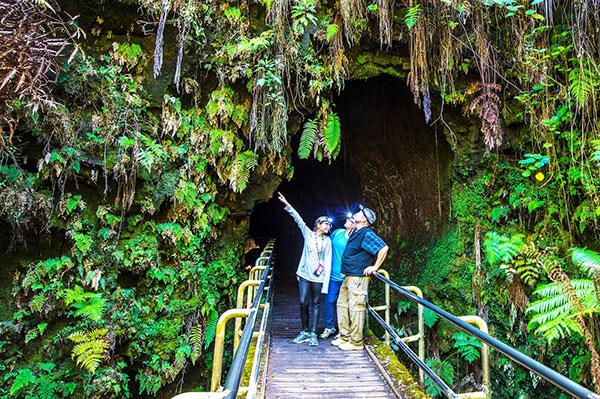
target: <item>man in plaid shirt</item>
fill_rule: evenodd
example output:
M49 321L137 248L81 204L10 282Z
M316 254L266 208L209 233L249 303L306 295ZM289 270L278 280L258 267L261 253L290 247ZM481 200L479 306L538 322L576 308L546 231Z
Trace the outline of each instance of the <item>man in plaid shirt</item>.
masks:
M389 248L386 244L371 228L376 219L376 213L370 209L361 206L360 210L352 216L357 230L350 236L342 257L341 272L345 277L341 287L337 305L338 319L341 337L331 342L342 350L363 350L363 331L366 315L366 301L370 276L378 270L387 255Z

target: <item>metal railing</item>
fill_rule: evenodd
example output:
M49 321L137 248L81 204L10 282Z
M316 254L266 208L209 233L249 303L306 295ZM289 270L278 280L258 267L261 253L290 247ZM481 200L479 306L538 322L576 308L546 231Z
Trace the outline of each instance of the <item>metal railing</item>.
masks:
M236 308L224 312L219 319L216 332L211 383L211 392L188 392L177 395L171 399L235 399L240 391L246 394L246 398L250 399L255 398L263 346L272 300L271 280L272 274L274 240L271 240L265 247L249 274L249 279L241 283L238 289ZM227 322L235 318L234 337L234 356L225 383L221 387L225 333ZM252 367L248 376L248 386L240 386L247 362L248 354L254 340L255 350L252 362ZM246 318L246 325L242 331L242 318ZM260 315L260 322L257 330L256 323Z
M402 287L390 280L388 273L376 273L375 277L411 301L417 303L419 307L426 307L444 319L450 322L460 329L482 341L483 391L460 394L456 393L425 364L423 355L417 355L392 328L389 324L389 314L386 322L372 307L368 307L370 313L387 331L397 344L440 389L447 398L491 398L491 392L489 371L488 345L494 348L525 368L538 375L562 390L576 398L585 399L600 399L600 395L589 390L511 347L503 343L487 334L487 326L483 320L476 316L469 316L457 317L434 305L413 292L406 287ZM473 327L470 323L476 324L479 328ZM419 311L420 319L423 313ZM386 301L390 297L386 295ZM389 302L385 305L389 307Z

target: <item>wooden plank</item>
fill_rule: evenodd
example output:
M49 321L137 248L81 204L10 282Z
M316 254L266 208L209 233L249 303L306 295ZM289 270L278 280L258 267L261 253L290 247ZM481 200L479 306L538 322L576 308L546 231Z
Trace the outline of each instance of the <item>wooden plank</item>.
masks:
M272 311L270 347L265 382L265 391L264 395L265 399L291 398L306 399L352 399L356 398L383 399L397 398L387 384L365 351L342 351L331 345L332 338L324 340L319 339L318 347L309 347L307 343L295 344L291 342L301 329L297 286L294 282L277 281L275 285L274 305ZM325 327L321 316L318 333Z

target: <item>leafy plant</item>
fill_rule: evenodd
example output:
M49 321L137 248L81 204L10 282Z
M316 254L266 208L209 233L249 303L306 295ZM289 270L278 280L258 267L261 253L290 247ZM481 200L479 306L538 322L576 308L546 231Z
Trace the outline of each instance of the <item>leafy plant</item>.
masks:
M108 329L96 329L89 332L78 331L70 335L68 338L76 344L72 351L72 358L75 359L77 364L89 372L94 373L101 363L107 352L109 345L107 341Z
M454 341L453 347L457 349L458 354L468 362L471 363L476 360L480 358L482 345L481 341L471 335L461 331L460 331L451 336Z
M535 330L536 333L543 335L548 342L564 339L572 334L582 335L582 331L575 318L577 311L573 307L568 297L561 288L559 283L555 283L545 284L540 286L533 292L533 296L539 298L530 305L526 311L531 317L528 326L528 330ZM585 315L600 312L600 304L596 296L593 282L589 280L573 280L572 284L577 295L585 307Z
M436 358L427 358L425 362L441 379L449 385L452 385L454 381L455 371L451 363L447 361ZM428 377L426 375L425 380L425 390L428 395L432 397L439 397L442 393L441 389Z
M501 235L493 231L486 233L484 247L488 262L492 265L498 265L502 268L506 268L511 261L518 255L525 245L523 241L524 235L522 234L508 235Z
M420 14L421 14L421 4L417 4L409 8L404 17L404 22L408 29L412 29L414 25L418 22Z

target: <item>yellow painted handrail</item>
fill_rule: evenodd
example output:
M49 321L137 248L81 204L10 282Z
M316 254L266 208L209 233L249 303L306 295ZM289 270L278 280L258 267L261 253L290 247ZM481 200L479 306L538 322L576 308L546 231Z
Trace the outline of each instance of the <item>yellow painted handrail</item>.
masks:
M254 299L254 291L250 288L260 286L261 282L260 280L246 280L242 282L238 288L236 307L238 309L248 309L252 307L252 303ZM238 317L235 319L234 336L234 353L238 346L241 335L241 331L242 319ZM249 291L246 300L246 306L244 306L245 291Z
M211 383L211 391L215 392L219 387L222 374L222 365L224 348L225 330L226 324L231 318L240 317L248 317L252 309L230 309L222 314L218 320L215 339L215 346L213 360L213 365Z
M489 347L486 343L482 342L481 354L482 364L482 382L483 390L478 392L474 392L459 394L457 394L458 397L466 399L491 399L491 390L489 364ZM460 316L458 318L479 328L484 333L488 334L488 327L486 322L481 317L472 315Z

